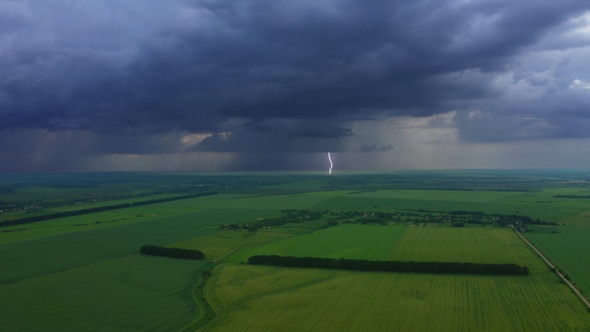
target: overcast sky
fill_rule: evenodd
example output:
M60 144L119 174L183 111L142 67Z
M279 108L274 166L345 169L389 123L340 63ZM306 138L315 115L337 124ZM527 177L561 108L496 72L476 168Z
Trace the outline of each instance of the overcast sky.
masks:
M590 167L590 0L453 0L373 1L341 0L239 0L233 1L199 0L139 1L1 0L0 5L0 171L237 170L327 170L327 152L331 150L336 170L381 170L451 168L505 168Z

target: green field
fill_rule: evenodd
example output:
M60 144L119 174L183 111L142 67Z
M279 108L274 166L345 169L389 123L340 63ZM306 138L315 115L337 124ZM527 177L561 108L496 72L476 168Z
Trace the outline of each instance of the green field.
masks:
M203 252L209 260L217 261L222 259L239 249L250 247L284 239L284 238L294 236L288 233L268 232L262 232L228 231L222 231L218 230L211 234L202 236L191 239L170 244L171 247L199 250Z
M590 199L574 199L554 198L555 195L567 193L579 193L579 191L563 190L545 190L537 192L506 192L439 190L393 190L382 191L378 190L369 192L353 193L345 196L341 195L333 197L313 206L314 209L342 210L344 206L348 210L380 211L397 210L417 210L421 209L433 211L451 211L458 210L481 211L486 213L517 214L525 215L531 218L557 222L562 222L578 216L590 208ZM590 222L590 216L586 216L586 221Z
M583 171L451 171L344 174L330 177L316 174L165 174L133 173L0 175L0 206L12 208L32 204L48 205L40 214L153 198L212 191L219 194L0 228L0 331L130 331L165 331L190 330L200 326L203 331L359 331L431 331L590 331L590 316L581 303L508 227L496 227L491 216L485 227L470 224L452 228L448 211L480 211L486 214L520 215L556 223L550 226L531 225L533 232L525 234L586 293L590 295L590 241L590 173ZM532 275L515 277L381 273L251 266L244 264L250 256L261 254L412 261L456 261L480 263L512 263L529 267ZM200 250L206 254L206 262L139 256L139 247L148 243ZM322 215L316 220L294 220L267 228L247 231L245 225L284 216L287 209L305 209ZM343 211L361 211L364 217L383 211L395 217L384 225L329 213ZM217 314L206 326L211 314L199 288L203 271L214 271L205 287L206 299ZM0 220L33 214L15 208L8 213L0 212ZM221 229L230 224L241 225L241 229ZM431 222L444 214L445 223Z
M590 325L590 317L577 298L549 272L528 277L488 277L355 272L312 269L296 269L225 264L214 269L214 275L207 285L206 294L218 313L216 318L202 330L209 331L449 331L562 331L587 330Z
M523 266L528 266L533 271L545 271L546 267L541 264L532 264L536 260L530 259L530 250L522 244L521 240L517 237L511 229L486 227L467 227L463 228L441 227L410 227L393 249L388 257L389 260L422 261L465 262L500 264L505 263L511 263Z
M590 293L590 227L586 226L576 227L567 226L559 228L559 233L543 232L533 232L524 234L558 267L565 271L587 297Z
M384 260L388 258L391 250L398 240L406 232L406 227L393 225L387 226L341 225L312 233L290 238L264 245L243 249L230 256L225 262L246 262L250 256L259 255L281 255L285 256L343 258Z
M96 213L12 226L0 228L0 244L63 234L123 226L135 222L150 223L153 219L153 223L159 223L164 217L174 216L174 222L184 220L186 225L195 224L217 227L223 223L246 222L262 217L269 217L277 214L279 207L284 205L294 208L304 207L323 198L308 198L301 195L284 197L269 196L266 200L264 196L240 195L213 195L157 204ZM18 230L12 233L6 231Z
M34 277L8 284L0 284L0 326L3 331L172 331L179 329L197 316L197 309L192 297L192 291L206 263L187 260L165 259L134 255L100 262L49 274Z
M2 271L0 283L4 283L71 268L107 259L138 253L139 247L147 243L162 245L207 234L224 222L235 222L248 220L259 213L252 214L251 210L245 211L211 210L155 219L89 231L83 231L39 238L33 240L21 241L0 245L0 264Z
M273 211L248 209L206 209L207 197L205 202L193 199L54 220L26 225L30 231L0 233L4 244L0 244L0 296L4 299L0 313L0 330L17 331L57 330L114 330L151 330L158 331L179 329L198 317L200 310L192 295L202 271L209 268L210 263L138 256L139 246L149 243L163 245L205 236L212 233L223 223L239 223L273 215ZM109 223L86 227L76 227L71 224L88 222L93 219L119 218L140 213L145 216L131 222ZM23 233L28 235L25 241L21 239Z
M290 238L241 250L227 258L226 262L236 263L245 262L252 255L275 255L305 257L316 257L385 260L465 262L482 263L512 263L524 266L523 257L528 257L528 248L524 247L512 230L507 228L473 227L456 228L430 223L428 227L402 226L393 224L388 226L346 224L321 230L314 233Z
M524 277L463 276L333 271L314 269L281 268L226 264L216 267L206 293L219 315L206 329L216 331L255 331L259 330L312 331L332 330L345 331L367 330L376 331L400 330L427 331L431 330L446 331L498 330L559 331L590 327L590 316L577 298L509 228L475 227L456 228L428 225L431 227L360 225L341 225L313 233L240 250L228 258L226 262L246 261L249 256L269 254L304 257L361 258L379 260L428 261L450 261L488 263L512 263L529 267L532 275Z

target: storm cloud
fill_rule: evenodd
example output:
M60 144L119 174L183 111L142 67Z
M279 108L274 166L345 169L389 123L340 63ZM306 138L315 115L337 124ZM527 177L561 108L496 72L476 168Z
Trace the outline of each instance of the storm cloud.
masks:
M107 155L215 152L226 153L310 153L328 151L399 152L398 142L409 138L383 126L383 121L401 118L423 118L429 121L413 130L424 130L442 137L421 138L421 142L448 141L450 136L458 143L488 143L590 137L590 74L585 63L590 53L590 3L577 0L549 1L460 0L376 1L365 3L354 1L173 1L150 3L139 1L66 2L45 0L11 1L0 3L0 130L5 144L16 154L34 150L61 151L65 156L69 148L90 155ZM49 147L42 136L58 133L77 137ZM40 137L34 143L23 137ZM382 129L369 130L371 123Z

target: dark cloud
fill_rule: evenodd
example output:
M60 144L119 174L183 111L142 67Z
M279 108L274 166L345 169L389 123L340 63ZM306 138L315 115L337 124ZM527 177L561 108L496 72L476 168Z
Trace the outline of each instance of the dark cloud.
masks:
M195 150L199 151L246 152L251 152L262 153L277 152L281 153L292 152L300 153L311 152L341 151L348 138L352 136L350 129L329 125L324 127L304 126L305 122L297 122L293 124L288 121L287 126L283 125L275 125L271 134L265 130L261 131L244 130L237 126L235 131L229 132L223 132L210 135L194 147Z
M100 137L88 147L97 153L153 153L191 149L203 151L335 151L343 148L343 142L357 137L353 122L393 116L428 116L458 110L453 124L464 141L504 141L565 136L573 132L583 135L584 130L571 130L577 114L585 114L586 96L568 100L568 92L561 93L520 64L519 56L542 45L553 49L584 44L584 38L570 37L567 43L555 42L560 33L584 24L568 21L590 9L590 2L577 0L543 1L488 0L484 1L375 1L368 3L349 0L335 1L173 1L162 4L146 4L141 1L68 4L60 1L12 1L0 8L0 70L0 130L78 131ZM544 96L526 100L510 96L510 90L498 85L498 75L512 71L514 87L522 79L546 92ZM183 133L198 133L209 137L189 148L180 143ZM360 151L388 151L392 144L359 142ZM554 111L558 106L572 116L564 120ZM575 79L590 81L590 77L564 76L567 85Z
M295 138L301 137L320 138L331 138L348 137L353 135L352 130L349 128L340 126L334 123L334 121L329 119L298 120L256 119L247 122L242 126L248 131L252 131L261 133L268 132L273 132Z
M361 152L384 152L389 151L394 149L395 148L391 144L383 145L378 146L380 145L373 144L369 145L365 144L358 150Z

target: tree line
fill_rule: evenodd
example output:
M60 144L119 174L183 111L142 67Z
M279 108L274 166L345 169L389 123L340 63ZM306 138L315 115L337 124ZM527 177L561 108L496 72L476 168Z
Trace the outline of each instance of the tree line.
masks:
M203 260L205 257L204 253L198 250L186 249L182 248L166 247L148 244L140 247L140 253L147 255L160 256L176 258L189 259Z
M567 198L582 199L586 199L590 198L590 195L567 195L559 194L557 195L553 195L554 198Z
M111 205L77 210L54 213L11 220L0 222L0 227L5 227L10 226L30 223L49 220L66 217L76 216L119 209L137 206L141 206L178 200L216 194L216 192L211 192L209 193L202 193L187 195L170 197L136 202Z
M329 258L307 257L277 256L279 255L257 255L249 258L247 263L257 265L268 265L288 267L323 268L368 271L405 272L422 273L451 274L486 275L528 275L529 271L528 267L519 266L515 264L499 264L477 263L453 262L426 262L404 261L376 261L361 259L347 259L343 258L337 259Z
M516 214L509 215L476 211L459 210L453 211L432 211L421 209L409 211L405 210L384 212L380 211L353 211L347 210L335 211L331 210L283 209L278 217L252 221L245 224L238 224L222 225L220 229L229 230L246 229L250 231L255 231L261 228L268 228L290 223L299 223L307 221L326 220L326 227L344 223L378 224L384 225L390 222L413 222L449 224L454 227L463 227L469 224L485 225L492 224L498 226L504 226L516 223L542 225L557 225L556 223L538 219L534 220L528 216Z

